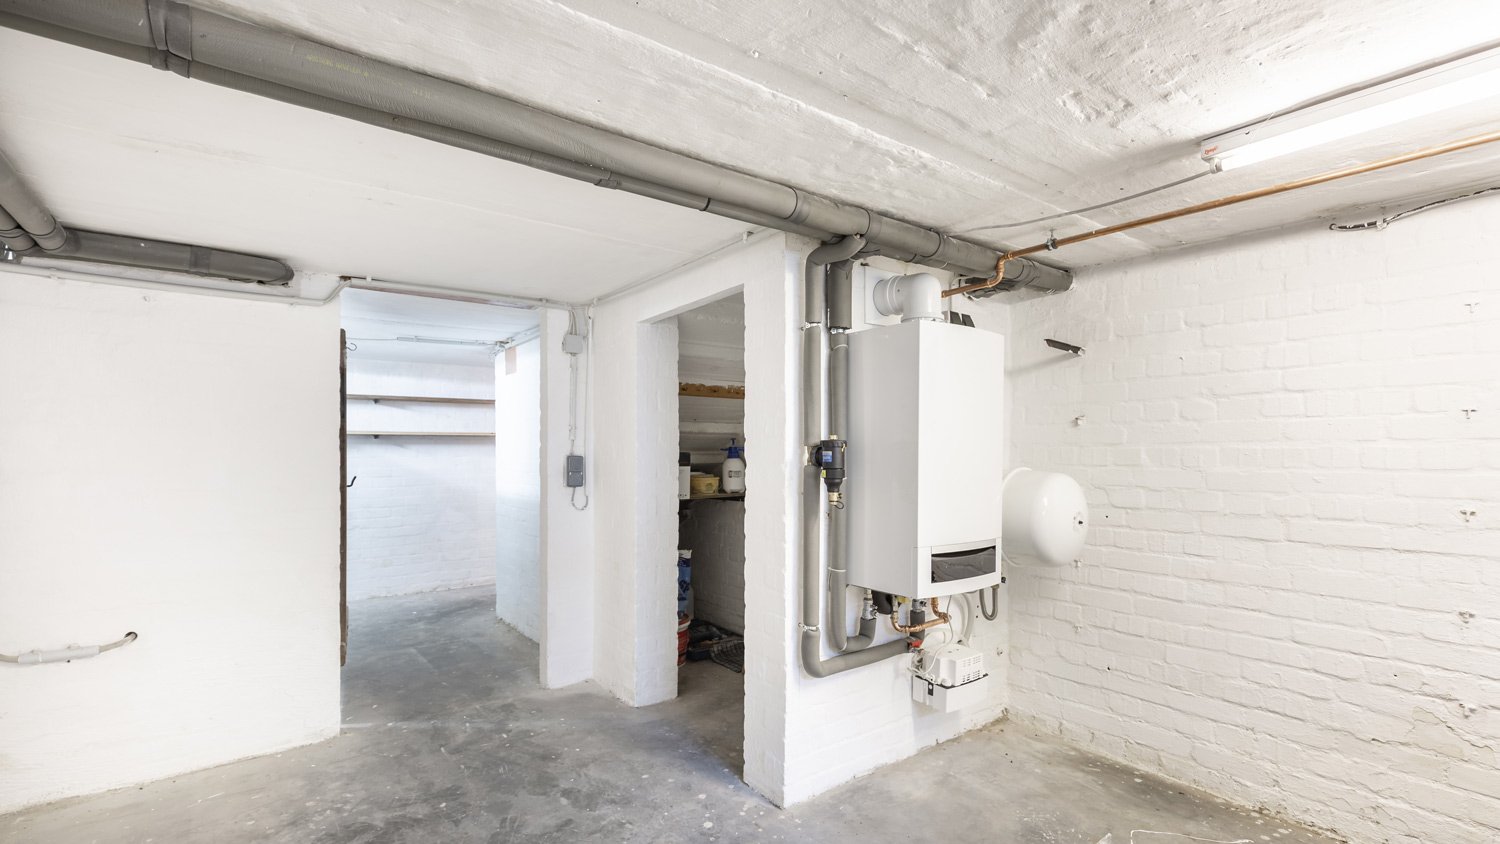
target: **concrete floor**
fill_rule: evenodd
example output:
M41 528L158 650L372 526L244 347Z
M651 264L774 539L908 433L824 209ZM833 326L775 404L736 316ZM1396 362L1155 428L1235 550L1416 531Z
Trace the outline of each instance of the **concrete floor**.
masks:
M549 692L538 688L536 646L495 620L488 590L459 591L359 602L351 608L350 660L344 675L345 732L325 743L96 796L62 801L0 818L0 840L23 842L389 842L700 842L715 841L870 842L882 840L1048 844L1190 844L1192 838L1225 842L1333 842L1302 827L1186 789L1003 722L926 751L896 768L877 772L789 810L778 810L739 781L742 691L740 676L706 661L683 668L679 699L643 710L625 707L590 684Z

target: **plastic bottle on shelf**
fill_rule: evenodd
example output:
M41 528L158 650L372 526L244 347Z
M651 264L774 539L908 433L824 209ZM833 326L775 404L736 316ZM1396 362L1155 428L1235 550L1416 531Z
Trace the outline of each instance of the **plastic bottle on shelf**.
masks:
M743 493L745 489L745 462L743 458L743 446L737 445L736 439L732 439L730 446L722 450L727 451L727 456L721 467L721 491L725 493Z

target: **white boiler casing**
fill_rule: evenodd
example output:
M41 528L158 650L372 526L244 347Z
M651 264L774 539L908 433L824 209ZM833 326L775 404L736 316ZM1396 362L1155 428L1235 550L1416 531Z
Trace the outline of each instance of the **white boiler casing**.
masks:
M850 334L850 431L837 433L848 438L846 495L850 526L849 583L910 598L927 598L977 590L999 583L1003 477L1004 407L1004 336L975 328L924 320L868 329Z

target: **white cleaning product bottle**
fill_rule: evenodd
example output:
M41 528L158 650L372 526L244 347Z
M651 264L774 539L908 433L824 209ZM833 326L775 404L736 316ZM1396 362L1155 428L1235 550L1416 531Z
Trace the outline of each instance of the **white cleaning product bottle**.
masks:
M736 440L732 438L730 446L722 450L727 451L727 456L721 467L721 492L728 493L741 493L745 491L745 462L743 458L743 447L736 444Z

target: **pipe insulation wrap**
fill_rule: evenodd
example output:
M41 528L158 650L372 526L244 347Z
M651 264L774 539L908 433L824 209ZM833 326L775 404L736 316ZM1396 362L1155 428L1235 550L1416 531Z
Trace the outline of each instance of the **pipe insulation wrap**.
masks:
M858 635L850 638L844 630L846 598L847 519L836 508L830 515L830 562L826 582L823 573L821 534L823 510L819 467L809 462L804 466L801 505L801 539L798 553L801 571L799 656L805 673L818 679L904 654L910 649L904 638L873 646L878 619L861 618ZM827 260L843 261L863 249L863 240L849 237L843 242L815 249L804 265L804 313L809 317L802 333L801 413L804 444L811 445L822 440L821 431L824 373L823 354L823 308L828 305L823 274L819 272ZM840 383L831 387L830 422L847 420L847 336L840 332L832 340L841 351L830 350L830 364L836 358L840 364L829 369L830 380L838 378ZM823 659L820 620L821 597L828 595L830 637L838 655Z
M24 229L20 227L19 223L5 211L3 207L0 207L0 242L12 251L18 253L36 248L36 243Z
M832 235L826 231L788 224L767 215L635 178L618 176L609 171L451 128L365 108L204 64L195 62L186 70L189 78L329 114L528 167L605 188L617 190L769 228L778 228L819 240L829 239Z
M26 185L9 160L0 152L0 205L7 214L0 222L0 227L11 229L10 221L14 221L41 248L52 251L62 247L66 239L66 232L52 215Z
M135 56L140 47L158 51L151 63L185 75L205 79L204 65L398 118L463 132L583 166L607 170L613 180L633 178L655 186L636 185L639 194L663 198L647 191L675 191L680 205L809 236L862 235L884 255L984 278L992 277L999 255L996 250L943 235L931 230L624 137L485 92L335 48L166 0L0 0L0 11L120 43L113 47L77 37L62 39L117 55ZM1072 278L1066 271L1027 262L1048 289L1068 289Z

